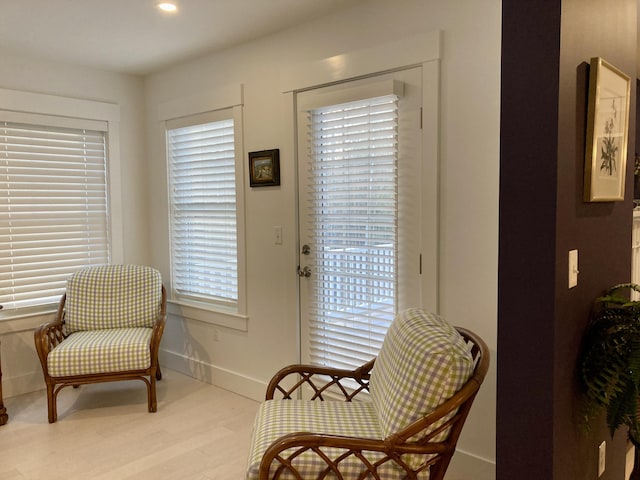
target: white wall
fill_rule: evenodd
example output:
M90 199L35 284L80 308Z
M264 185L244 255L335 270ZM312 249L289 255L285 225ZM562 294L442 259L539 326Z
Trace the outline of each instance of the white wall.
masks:
M466 326L479 333L489 344L493 357L491 371L458 445L467 455L456 456L448 478L495 478L495 377L497 334L498 195L501 1L497 0L372 0L329 17L321 18L293 29L168 69L145 79L146 110L149 157L151 262L169 278L169 261L165 160L163 154L163 132L158 117L158 105L197 93L236 84L244 84L244 126L245 152L280 147L281 159L281 188L245 189L248 280L248 331L221 326L227 319L212 315L200 321L171 316L163 341L162 361L168 365L253 398L261 399L266 382L278 368L298 360L296 217L296 197L292 116L288 99L280 92L280 72L296 64L316 61L338 54L366 49L424 32L443 31L443 51L441 69L440 156L440 311L454 324ZM272 226L283 225L283 246L272 245Z
M148 249L146 160L144 135L143 82L140 78L56 63L47 60L15 55L0 49L0 88L101 101L120 105L120 154L122 178L113 180L121 183L122 195L121 203L125 206L123 214L124 260L131 263L149 263ZM2 347L3 394L8 397L44 388L44 381L34 345L32 328L50 319L51 315L0 321L0 339Z
M118 103L121 108L121 179L124 210L125 262L149 263L161 269L166 280L169 276L166 181L162 131L158 119L158 104L233 84L244 84L244 152L280 147L282 184L280 188L245 189L247 225L248 303L249 322L246 331L238 330L228 318L212 315L201 321L171 317L163 339L162 363L256 399L262 398L265 385L275 370L298 359L296 217L296 198L292 116L289 103L280 88L280 72L296 64L316 61L333 55L366 49L425 32L442 30L440 141L440 310L452 323L473 329L487 341L492 352L492 368L463 432L458 448L469 455L456 455L447 478L491 479L495 477L495 397L496 375L499 123L501 2L496 0L371 0L348 10L242 46L214 54L142 79L10 54L0 49L0 88L13 89ZM44 387L30 331L45 318L0 322L5 397ZM283 246L272 245L272 226L283 226Z

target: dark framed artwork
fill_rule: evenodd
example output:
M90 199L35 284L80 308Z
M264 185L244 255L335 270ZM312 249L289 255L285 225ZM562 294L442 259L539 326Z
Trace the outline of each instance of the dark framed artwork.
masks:
M280 185L279 150L279 149L258 151L249 153L249 161L250 187L269 186Z
M620 201L624 199L625 178L629 121L630 77L599 57L593 57L591 61L589 79L589 94L587 118L587 129L585 155L584 200L590 202Z

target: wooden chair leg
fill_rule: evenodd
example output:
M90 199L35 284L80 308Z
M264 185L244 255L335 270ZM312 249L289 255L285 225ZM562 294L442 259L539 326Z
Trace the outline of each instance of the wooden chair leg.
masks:
M8 420L8 416L6 408L4 405L3 401L2 390L2 375L1 366L0 369L0 426L6 424Z
M148 412L157 412L156 385L156 375L150 375L150 381L147 385L148 393Z
M155 376L156 380L160 381L162 378L162 374L159 364L157 367Z
M57 419L57 396L54 392L54 385L47 382L47 393L48 415L48 423L55 423Z

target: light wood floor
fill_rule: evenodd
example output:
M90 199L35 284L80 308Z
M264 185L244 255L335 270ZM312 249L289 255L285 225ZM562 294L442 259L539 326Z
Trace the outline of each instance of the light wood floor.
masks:
M96 480L145 479L234 480L244 478L250 433L259 403L166 369L163 380L157 383L158 409L157 413L147 413L146 389L142 381L87 385L78 389L64 388L58 396L58 422L48 425L45 391L5 399L10 421L0 428L0 480L57 480Z

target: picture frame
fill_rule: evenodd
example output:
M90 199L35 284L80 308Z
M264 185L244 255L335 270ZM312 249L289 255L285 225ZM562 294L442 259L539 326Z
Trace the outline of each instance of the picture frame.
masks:
M249 163L250 187L273 186L281 185L280 184L279 149L272 149L259 151L249 153Z
M585 156L584 189L584 201L589 202L599 202L620 201L624 199L629 121L630 77L600 57L593 57L590 63L589 86Z

